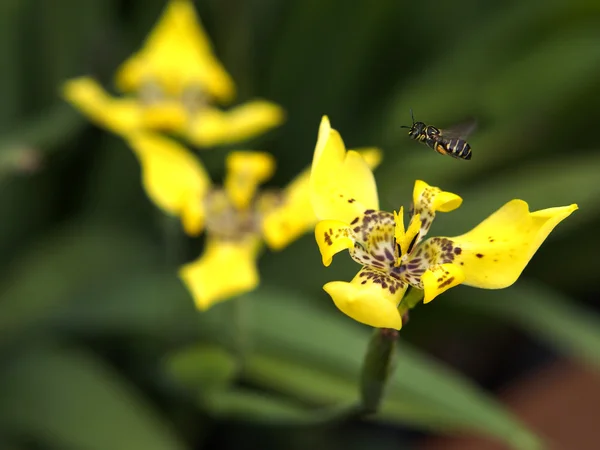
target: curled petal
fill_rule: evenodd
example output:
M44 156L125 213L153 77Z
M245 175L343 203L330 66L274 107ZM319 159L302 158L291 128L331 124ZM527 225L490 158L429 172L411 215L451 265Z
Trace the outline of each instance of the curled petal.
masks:
M328 118L324 115L319 130L319 135L312 162L310 183L311 203L316 214L319 219L334 219L349 223L361 215L366 209L378 210L379 206L376 183L367 163L360 154L354 151L346 151L344 144L338 132L331 128Z
M209 238L202 256L195 261L181 267L179 274L191 293L198 309L205 310L216 303L252 290L259 284L259 276L256 265L257 255L260 247L258 239L252 238L236 241L217 240Z
M416 211L429 210L434 214L438 211L443 212L450 212L461 206L462 198L457 195L450 192L443 191L437 187L430 186L425 182L421 180L417 180L414 185L413 196L414 207Z
M212 108L201 109L192 119L185 135L192 143L202 147L229 144L244 141L257 136L281 124L285 116L282 108L271 102L256 100L231 109L227 111L222 111Z
M322 256L323 263L326 267L331 264L333 256L344 249L353 249L355 241L355 236L350 226L344 222L333 220L324 220L317 223L315 230L315 237Z
M327 283L323 289L330 295L338 309L356 321L378 328L390 328L398 330L402 327L402 319L397 308L407 288L406 284L381 272L375 271L364 267L350 283L338 281Z
M143 126L142 107L138 101L128 98L121 99L112 97L93 79L89 77L80 77L66 82L63 87L63 94L66 100L82 112L92 121L98 125L119 134L125 134L139 129Z
M230 101L235 93L235 87L231 78L214 55L212 47L190 0L170 0L159 20L147 38L142 49L124 62L117 72L116 80L118 88L126 92L138 90L149 81L157 82L168 93L175 96L181 95L187 87L198 86L219 101Z
M508 287L516 281L536 251L554 228L578 207L574 204L569 206L552 208L530 212L527 203L521 200L511 200L468 233L450 239L458 250L453 264L459 264L465 275L465 284L481 288L496 289Z
M442 293L451 288L464 282L465 275L459 265L449 263L439 265L431 266L426 270L421 279L424 291L424 297L423 302L426 304Z
M236 151L229 154L226 161L227 172L224 184L225 189L232 203L239 209L247 209L254 197L258 186L271 178L275 169L275 162L273 158L270 154L262 152L240 151Z
M142 172L143 185L150 199L159 207L169 214L181 216L184 222L184 227L189 234L195 235L201 231L203 214L202 202L210 186L210 178L198 159L189 151L174 141L168 138L148 133L134 133L127 138L129 144L140 161Z
M459 207L462 202L462 198L455 194L449 192L443 191L437 187L430 186L422 180L416 180L413 192L413 214L419 214L420 218L421 226L419 234L416 240L417 243L421 241L427 233L435 217L437 211L444 212L449 212Z

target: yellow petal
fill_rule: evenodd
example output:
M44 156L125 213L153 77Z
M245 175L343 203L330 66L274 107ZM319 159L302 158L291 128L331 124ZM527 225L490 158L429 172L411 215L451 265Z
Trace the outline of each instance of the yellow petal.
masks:
M367 164L371 170L375 169L381 163L382 157L382 153L379 148L371 147L364 148L356 148L351 150L360 154Z
M331 128L328 118L324 116L321 122L318 139L314 153L311 171L310 184L311 203L318 219L334 219L349 223L369 209L378 210L379 208L377 189L373 175L364 159L355 151L346 151L344 144L339 133Z
M270 154L262 152L250 152L236 151L229 154L226 161L227 168L227 172L224 184L225 189L232 203L239 209L244 209L248 208L255 195L258 186L272 177L275 167L275 162L273 158Z
M193 117L186 133L186 138L196 145L203 147L236 143L244 141L257 136L281 124L284 119L283 109L273 103L257 100L238 106L227 111L222 111L212 108L202 109Z
M170 0L160 18L146 40L142 49L130 58L119 68L116 78L117 86L124 91L132 91L139 90L143 84L150 81L158 83L165 92L174 96L180 96L185 89L194 86L199 87L219 101L228 101L233 98L235 89L233 82L228 74L214 55L211 45L191 2L187 0Z
M353 249L355 240L354 233L349 225L343 222L334 220L325 220L317 222L315 229L315 238L322 256L323 263L326 267L331 264L333 256L339 252L346 249Z
M421 180L417 180L415 183L413 193L413 199L415 211L420 212L424 210L434 213L438 211L443 212L450 212L461 206L462 198L455 194L449 192L443 191L437 187L430 186L425 182Z
M418 243L426 236L436 215L436 212L449 212L459 207L462 202L462 198L455 194L449 192L443 191L437 187L430 186L422 180L416 180L413 192L413 215L419 214L420 224L420 231L414 243Z
M318 220L311 205L310 196L310 167L295 178L285 189L279 199L279 204L266 211L263 222L263 233L266 242L272 250L280 250L307 232L313 229ZM370 168L374 168L381 162L381 151L376 148L362 148L356 150L365 160Z
M317 219L312 208L310 201L309 182L310 174L310 170L305 170L290 183L278 197L278 199L272 207L265 211L262 226L263 235L266 242L269 247L275 250L279 250L285 247L302 235L310 230L315 226Z
M143 126L142 119L142 114L143 110L141 105L138 101L127 98L120 99L111 97L95 80L89 77L80 77L66 82L63 87L63 94L66 100L86 115L90 120L98 125L116 133L121 134L128 133L139 129Z
M203 197L205 193L196 191L190 191L190 193L184 201L181 213L181 221L185 233L191 236L198 236L203 230L205 222L205 215L206 213L204 203L203 201L198 201L199 197Z
M521 200L511 200L468 233L450 239L460 250L453 262L461 267L465 275L465 284L481 288L496 289L508 287L516 281L534 254L550 233L559 223L577 209L576 204L530 212L527 203Z
M384 273L375 271L364 267L350 283L338 281L327 283L323 289L329 294L340 311L357 321L370 326L380 328L390 328L398 330L402 327L402 319L397 308L408 286L396 279L391 278Z
M434 299L437 296L449 289L464 282L465 275L459 265L448 263L429 267L423 274L421 279L424 290L424 297L423 302L427 303Z
M181 102L172 100L167 100L144 106L142 113L142 120L145 127L149 129L156 130L176 132L182 132L186 127L189 119L186 110Z
M210 179L199 159L178 143L168 138L148 133L136 133L128 137L128 142L139 160L142 168L143 185L149 197L155 204L166 212L173 215L182 216L186 230L189 234L196 234L201 231L203 214L201 205L210 186Z
M185 265L180 269L179 274L191 293L198 309L205 310L220 301L226 300L234 296L253 290L259 284L259 276L256 265L256 261L259 249L259 240L255 238L238 241L229 241L217 240L209 238L202 256L195 261Z

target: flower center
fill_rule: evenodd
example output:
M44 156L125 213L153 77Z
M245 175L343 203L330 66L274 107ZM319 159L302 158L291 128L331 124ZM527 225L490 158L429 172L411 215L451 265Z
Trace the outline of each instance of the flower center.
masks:
M184 88L179 96L170 95L162 88L160 84L154 81L146 81L141 87L138 93L140 101L145 107L157 107L168 103L173 104L179 104L185 110L187 114L192 115L196 114L209 105L209 98L200 85L189 85Z
M227 195L226 191L221 188L214 188L206 196L204 200L206 215L206 230L211 236L225 240L240 240L252 234L257 234L260 230L260 215L256 209L254 202L247 208L243 209L236 208Z
M252 235L257 236L261 233L263 216L283 201L281 192L274 190L269 190L261 193L252 198L247 208L237 208L224 188L214 188L205 196L204 203L206 214L206 231L214 238L231 241L241 240Z

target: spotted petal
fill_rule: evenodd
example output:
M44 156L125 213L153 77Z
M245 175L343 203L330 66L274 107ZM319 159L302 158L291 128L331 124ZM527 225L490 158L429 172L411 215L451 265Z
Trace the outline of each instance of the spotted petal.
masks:
M179 271L179 275L188 288L198 309L205 310L217 303L252 290L259 284L259 276L256 265L257 255L260 247L258 239L252 237L238 241L233 241L209 239L203 254L199 259L183 266Z
M148 133L136 133L129 136L128 142L141 163L143 185L150 199L159 207L170 214L182 217L184 227L189 234L196 235L202 231L204 213L202 206L203 200L210 186L210 179L201 163L192 153L176 142L168 138Z
M322 258L323 265L327 267L331 264L334 255L346 249L350 250L354 248L356 240L355 234L350 226L344 222L333 220L324 220L317 223L315 229L315 238L319 248Z
M462 202L462 198L455 194L441 190L440 188L432 186L421 180L415 182L413 193L413 214L419 214L420 218L421 226L419 234L416 240L417 243L422 240L427 233L437 212L449 212L458 208Z
M433 265L428 268L422 276L422 282L424 293L423 303L427 303L434 299L434 298L447 290L464 282L465 278L465 274L459 265L449 263L447 264Z
M157 82L166 93L175 96L182 95L186 88L197 86L218 100L226 102L231 100L235 93L235 87L230 77L213 53L212 47L190 0L170 0L158 22L147 38L142 49L131 57L119 68L116 78L117 85L123 92L139 91L146 82Z
M339 281L330 282L324 285L324 290L329 294L340 311L357 321L378 328L390 328L399 330L402 325L402 319L397 308L407 288L406 284L381 272L367 268L363 268L350 283Z
M331 128L328 118L324 116L321 122L318 139L313 158L310 181L311 201L314 211L319 219L334 219L349 223L361 215L366 209L378 210L379 206L376 183L367 163L360 154L354 151L346 151L344 144L338 132Z
M191 142L201 147L208 147L218 145L231 144L244 141L255 137L281 124L284 119L284 112L282 108L273 103L261 100L256 100L233 108L227 111L223 111L213 108L204 108L192 117L190 124L184 135Z
M460 251L454 259L454 263L460 265L465 275L465 284L481 288L496 289L508 287L516 281L534 254L555 227L579 207L574 204L569 206L552 208L530 212L527 203L521 200L512 200L506 204L469 232L457 237L449 238Z

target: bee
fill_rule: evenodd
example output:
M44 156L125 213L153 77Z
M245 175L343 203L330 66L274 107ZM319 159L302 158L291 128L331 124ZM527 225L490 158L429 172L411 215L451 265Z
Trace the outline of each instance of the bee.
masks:
M408 134L413 139L423 143L437 152L443 155L448 155L458 159L471 160L471 148L465 139L476 127L476 123L472 120L448 129L440 129L431 125L427 125L422 122L415 122L412 109L411 108L412 126L401 126L401 128L409 128Z

